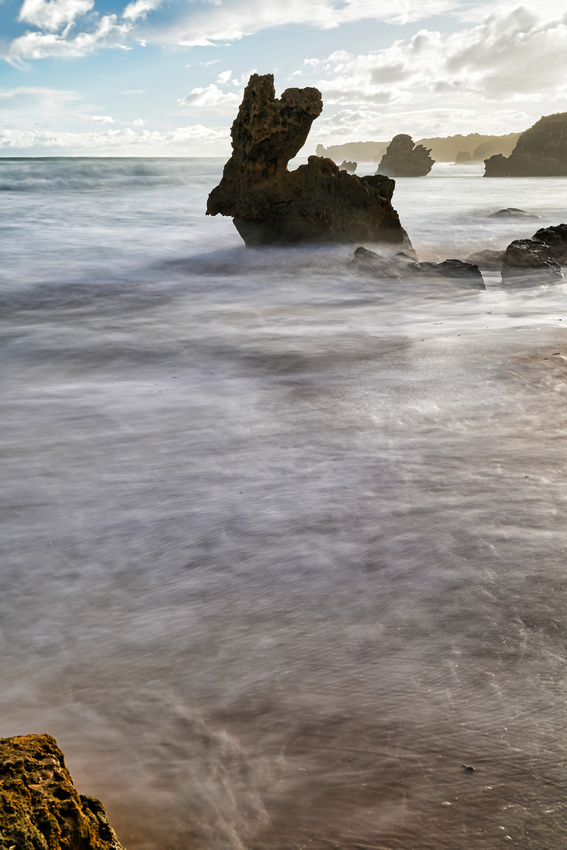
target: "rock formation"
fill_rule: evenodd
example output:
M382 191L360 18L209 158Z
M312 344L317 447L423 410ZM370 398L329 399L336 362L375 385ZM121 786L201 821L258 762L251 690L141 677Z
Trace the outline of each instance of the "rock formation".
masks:
M458 259L448 259L440 263L426 262L419 262L414 253L398 252L390 255L358 247L354 253L353 263L358 270L370 275L374 278L405 279L417 277L422 278L432 278L459 279L469 287L477 289L485 289L484 281L478 266Z
M94 798L78 794L65 764L64 756L53 737L45 734L0 738L0 850L123 850L107 818L103 805Z
M543 117L530 128L521 134L512 153L507 157L500 154L485 160L485 177L526 176L567 176L567 113L559 113Z
M567 265L567 224L563 223L558 225L539 229L532 237L533 240L545 243L550 249L553 257L557 260L560 265Z
M346 171L350 173L355 173L357 166L357 162L344 160L339 167L339 170Z
M473 253L465 258L465 262L471 264L478 266L479 269L485 271L500 271L504 257L505 251L503 250L486 249Z
M518 208L511 208L513 207L499 210L489 215L490 218L501 218L508 219L513 218L536 219L540 218L540 216L530 213Z
M506 249L501 269L503 283L525 283L556 282L564 278L560 266L551 249L546 243L533 239L519 239L510 243Z
M411 177L426 176L430 171L435 161L429 156L430 150L421 145L415 146L411 136L404 134L399 134L393 138L378 167L377 174L385 175L391 177Z
M330 159L310 156L307 163L290 172L287 168L288 161L303 147L313 121L322 111L321 93L315 88L286 89L279 100L275 98L273 75L252 74L245 90L243 100L231 130L233 154L225 166L221 183L208 195L207 214L232 216L235 226L248 246L310 242L340 242L369 241L403 245L410 242L391 203L395 182L384 176L357 177L339 169Z

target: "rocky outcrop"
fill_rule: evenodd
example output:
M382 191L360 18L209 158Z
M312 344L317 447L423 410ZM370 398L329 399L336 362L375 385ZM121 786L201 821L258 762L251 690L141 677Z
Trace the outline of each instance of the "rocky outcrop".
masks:
M305 242L340 242L369 241L402 245L410 242L391 203L395 182L384 176L357 177L339 169L330 159L310 156L307 163L290 172L287 167L289 160L298 153L305 142L312 123L322 111L321 93L315 88L291 88L284 91L280 99L275 98L273 75L252 74L245 90L243 100L231 130L233 154L225 166L221 183L208 195L207 214L232 216L235 226L248 246L275 244L289 245Z
M541 283L556 282L564 277L557 259L554 256L551 248L543 242L533 239L519 239L512 242L506 249L502 263L501 270L503 283Z
M123 850L107 818L103 805L94 798L78 794L65 764L65 759L54 738L46 734L37 734L0 739L0 850Z
M426 176L430 171L435 161L429 156L430 150L421 145L415 146L411 136L404 134L399 134L393 138L378 167L377 174L385 175L391 177L413 177Z
M560 265L567 265L567 224L563 223L558 225L539 229L532 237L533 240L544 243L550 248L553 257L557 260Z
M530 128L521 134L510 156L496 155L485 160L485 177L526 176L567 176L567 113L559 113L543 117Z
M339 170L346 171L350 173L355 173L357 166L357 162L344 160L339 166Z

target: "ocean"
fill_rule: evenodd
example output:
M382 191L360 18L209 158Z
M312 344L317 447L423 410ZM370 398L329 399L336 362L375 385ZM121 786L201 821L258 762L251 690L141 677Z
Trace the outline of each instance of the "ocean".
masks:
M504 288L496 271L485 274L486 291L470 290L457 282L374 280L350 265L355 246L246 249L229 219L205 217L206 196L221 178L222 159L59 159L0 159L1 424L0 736L49 731L63 749L79 792L99 796L127 850L426 850L514 846L553 850L564 846L567 826L565 709L567 668L566 575L567 283ZM481 166L437 164L427 178L398 180L392 201L422 260L444 260L530 236L540 227L567 222L567 178L483 180ZM491 219L492 211L519 206L538 219Z

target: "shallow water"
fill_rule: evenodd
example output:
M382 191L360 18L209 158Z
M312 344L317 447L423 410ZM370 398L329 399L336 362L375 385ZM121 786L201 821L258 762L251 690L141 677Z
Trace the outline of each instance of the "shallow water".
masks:
M205 202L223 167L218 160L0 160L2 360L0 667L1 736L47 731L58 739L80 791L101 797L127 850L287 850L291 848L429 848L562 847L566 828L564 707L566 690L565 455L567 374L566 285L504 290L497 275L488 275L486 293L430 282L373 281L354 272L351 248L245 250L230 221L203 217ZM422 259L462 256L567 220L567 180L482 180L474 166L437 166L428 178L398 181L393 201ZM494 221L487 214L512 205L542 216L536 222Z

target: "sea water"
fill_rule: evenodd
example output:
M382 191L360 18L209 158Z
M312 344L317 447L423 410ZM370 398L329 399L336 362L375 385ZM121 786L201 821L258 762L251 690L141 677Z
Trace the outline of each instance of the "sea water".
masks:
M567 828L566 607L567 285L504 288L497 273L486 274L486 292L449 282L374 280L350 265L354 246L246 250L229 219L204 217L207 195L220 179L223 161L211 159L0 159L1 448L0 736L49 731L63 748L79 791L101 797L127 850L289 850L293 848L428 848L563 847ZM438 165L427 178L398 180L393 201L421 259L439 260L505 244L567 219L567 179L483 179L481 167ZM519 206L539 219L491 219L492 211Z

